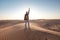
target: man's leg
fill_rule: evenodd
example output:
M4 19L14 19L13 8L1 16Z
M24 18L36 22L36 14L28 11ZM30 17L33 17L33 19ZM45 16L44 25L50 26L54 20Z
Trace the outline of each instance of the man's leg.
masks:
M30 23L28 19L28 29L30 29Z
M25 29L27 29L27 21L25 19Z

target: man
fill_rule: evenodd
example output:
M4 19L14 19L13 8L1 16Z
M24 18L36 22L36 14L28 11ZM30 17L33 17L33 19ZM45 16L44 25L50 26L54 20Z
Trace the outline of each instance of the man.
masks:
M25 25L25 29L27 29L27 25L29 30L30 28L29 21L29 17L30 7L27 12L26 10L26 13L24 17Z

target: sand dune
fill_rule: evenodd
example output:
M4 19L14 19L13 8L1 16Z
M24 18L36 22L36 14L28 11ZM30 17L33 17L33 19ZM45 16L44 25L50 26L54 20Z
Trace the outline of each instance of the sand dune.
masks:
M31 22L30 25L31 30L27 29L29 30L25 29L27 30L24 30L24 23L18 23L14 25L10 25L5 27L6 28L1 28L0 31L0 40L60 40L60 32L55 31L43 28L43 27L38 26L35 22Z
M37 25L33 23L31 25L32 29L39 30L37 31L45 32L56 35L60 36L60 32L50 30L42 28L43 27L40 27Z

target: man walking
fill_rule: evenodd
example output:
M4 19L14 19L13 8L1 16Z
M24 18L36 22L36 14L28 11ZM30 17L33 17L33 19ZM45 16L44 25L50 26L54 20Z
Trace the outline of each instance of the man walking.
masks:
M25 27L26 30L28 26L28 29L30 29L29 21L29 17L30 7L27 12L26 10L26 13L24 17Z

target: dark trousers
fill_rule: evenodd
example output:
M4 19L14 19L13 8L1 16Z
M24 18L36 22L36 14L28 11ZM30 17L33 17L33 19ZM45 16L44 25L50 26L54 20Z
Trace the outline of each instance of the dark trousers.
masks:
M25 29L30 29L30 25L29 20L25 20Z

